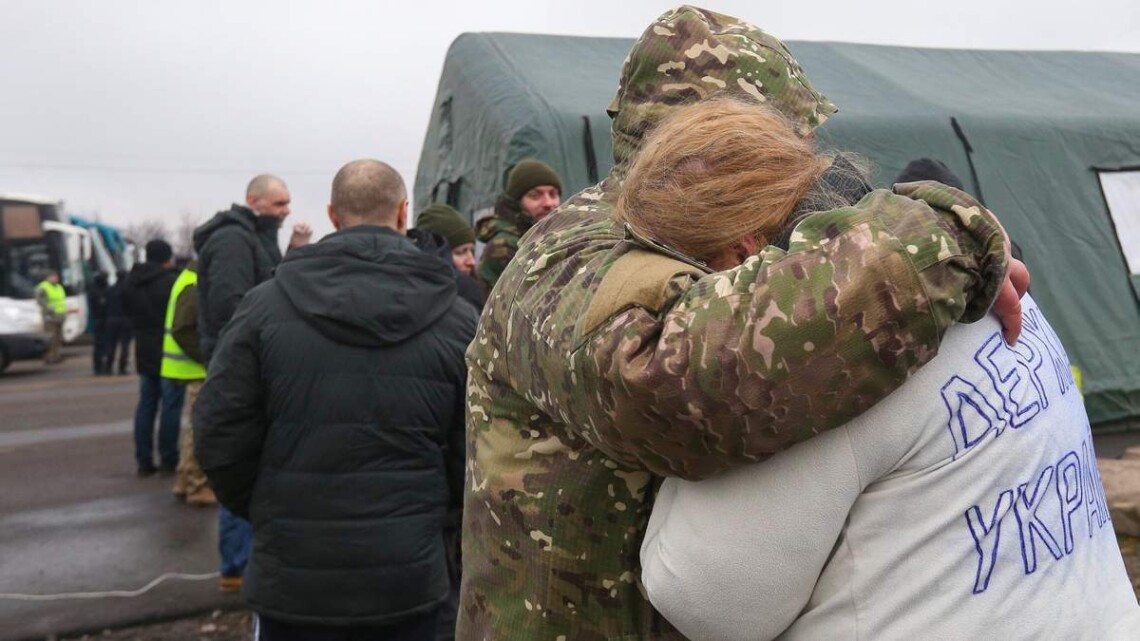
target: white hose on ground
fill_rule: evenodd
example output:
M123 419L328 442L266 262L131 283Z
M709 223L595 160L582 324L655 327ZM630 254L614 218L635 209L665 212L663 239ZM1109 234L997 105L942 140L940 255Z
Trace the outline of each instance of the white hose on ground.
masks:
M75 599L122 598L131 598L141 596L165 581L171 579L194 581L210 580L221 576L218 572L203 574L166 573L159 576L143 587L133 591L118 591L86 592L51 594L34 594L0 593L0 600L37 601L51 601Z

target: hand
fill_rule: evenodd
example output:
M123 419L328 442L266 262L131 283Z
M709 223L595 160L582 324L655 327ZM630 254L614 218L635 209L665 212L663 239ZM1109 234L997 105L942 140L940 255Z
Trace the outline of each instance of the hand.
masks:
M999 319L1003 327L1003 334L1007 343L1011 346L1015 344L1021 332L1022 326L1022 312L1020 300L1027 290L1030 282L1030 275L1024 263L1011 257L1008 270L992 309Z
M311 243L312 230L311 226L306 223L297 223L293 225L291 238L288 246L292 248L305 246Z
M1030 282L1030 275L1024 263L1012 256L1012 241L1000 221L994 216L995 221L1004 237L1005 255L1006 261L1009 266L992 308L1002 325L1004 337L1008 345L1014 345L1019 337L1022 329L1022 312L1020 300L1028 289Z

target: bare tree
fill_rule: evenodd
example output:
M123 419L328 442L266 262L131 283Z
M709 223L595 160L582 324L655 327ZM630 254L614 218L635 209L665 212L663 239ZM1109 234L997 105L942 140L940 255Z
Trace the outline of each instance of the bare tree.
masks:
M143 246L148 242L156 239L167 240L169 233L163 221L159 219L150 219L146 220L134 222L126 226L126 235L138 245Z
M175 255L181 258L193 259L195 254L193 243L193 233L200 223L200 216L187 211L183 211L176 226L172 245Z

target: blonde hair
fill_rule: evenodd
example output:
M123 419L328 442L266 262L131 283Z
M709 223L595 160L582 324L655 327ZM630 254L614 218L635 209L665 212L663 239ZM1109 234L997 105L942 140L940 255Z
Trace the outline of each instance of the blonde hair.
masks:
M831 158L817 153L811 140L797 135L788 119L765 105L724 96L712 98L681 108L660 123L646 140L629 171L614 211L618 219L631 224L635 230L694 258L707 262L745 237L755 237L763 247L776 236L831 163Z

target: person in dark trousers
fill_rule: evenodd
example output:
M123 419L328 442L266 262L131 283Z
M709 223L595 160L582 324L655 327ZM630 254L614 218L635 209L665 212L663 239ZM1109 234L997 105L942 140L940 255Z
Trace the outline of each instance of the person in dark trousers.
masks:
M314 245L290 252L272 279L247 294L219 341L194 412L196 454L222 505L253 522L255 542L243 589L244 600L258 615L259 640L268 641L369 639L411 641L436 639L441 606L450 590L443 529L461 508L464 475L465 351L475 332L477 316L472 306L457 296L455 279L445 258L419 250L406 236L407 198L403 181L390 166L375 160L358 160L345 165L335 176L328 216L338 231Z
M113 373L111 360L108 356L112 346L112 338L107 325L107 294L109 289L108 274L100 272L95 274L92 286L88 293L88 304L94 341L93 352L93 374L97 376Z
M146 244L146 262L135 266L128 277L122 292L123 311L130 319L136 342L135 349L136 368L140 382L139 400L134 419L135 456L138 476L147 477L160 470L164 475L173 474L178 463L178 439L180 419L184 397L184 387L176 382L160 377L166 310L171 289L178 275L174 268L173 253L169 244L157 238ZM154 463L154 425L157 414L159 419L158 444L160 463L157 469Z
M228 210L220 212L195 230L193 238L198 260L199 333L201 354L208 371L210 360L221 331L230 320L243 296L253 288L271 278L282 256L278 243L279 229L290 212L290 193L284 181L274 175L262 174L253 178L247 186L245 204L235 204ZM249 523L233 515L224 506L219 509L218 523L221 564L219 588L224 591L241 590L243 572L249 557L252 533ZM290 248L308 244L312 232L307 224L294 225Z
M109 341L106 362L109 375L118 356L118 375L125 375L129 373L130 350L132 335L130 320L126 315L123 308L122 292L129 274L125 271L119 271L116 275L116 282L107 289L106 296L106 325Z

